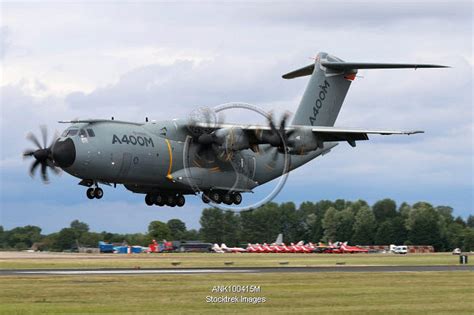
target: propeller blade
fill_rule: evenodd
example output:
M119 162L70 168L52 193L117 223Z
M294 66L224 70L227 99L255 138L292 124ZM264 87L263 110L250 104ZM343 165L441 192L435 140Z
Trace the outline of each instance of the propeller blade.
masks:
M48 159L46 162L46 163L51 170L57 175L61 174L61 169L55 166L54 165L54 164L51 159Z
M36 150L26 150L23 152L23 156L24 158L26 157L33 156L33 155L35 151Z
M51 143L48 148L51 149L54 144L59 137L59 132L57 131L56 130L53 136L53 140L52 138Z
M33 178L34 174L35 169L42 163L38 160L35 160L35 162L33 162L30 168L30 176L32 176Z
M47 148L47 137L48 133L47 128L45 125L40 125L40 127L43 143L43 148Z
M283 116L283 117L280 123L280 132L283 134L285 130L286 123L286 119L287 120L289 116L288 113L285 113Z
M277 130L273 122L273 115L274 114L270 113L268 118L270 129L271 127L272 132L277 132Z
M42 163L41 166L41 173L42 179L44 183L48 183L49 182L47 173L47 169L48 167L46 163Z
M34 134L30 132L29 134L28 132L27 139L28 139L34 143L38 148L38 149L42 149L42 148L39 141L38 140Z

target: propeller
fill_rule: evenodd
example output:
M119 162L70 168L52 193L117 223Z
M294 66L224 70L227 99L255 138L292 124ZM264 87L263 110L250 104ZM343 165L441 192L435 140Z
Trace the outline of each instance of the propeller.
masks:
M40 167L41 177L44 183L48 183L49 181L47 169L51 169L55 174L60 174L60 169L55 166L52 156L52 151L51 149L54 143L58 136L59 135L55 134L53 139L49 146L47 144L48 132L46 126L41 125L40 127L42 142L41 144L38 139L33 133L29 132L26 138L32 142L36 147L36 149L28 149L23 152L23 157L26 158L32 157L36 160L31 164L29 172L31 177L33 177L37 168Z
M223 146L226 140L224 135L218 132L216 126L223 122L224 117L220 112L218 116L211 108L203 107L192 113L189 121L188 128L191 132L193 136L193 142L196 147L196 156L199 160L209 164L215 162L216 157L222 160L227 160L230 158L228 153ZM205 123L208 127L206 128L195 128L193 124L197 122Z
M268 117L268 123L270 127L270 131L260 132L257 136L260 142L265 143L271 145L263 150L265 154L273 150L272 157L272 164L274 164L278 157L278 153L282 151L284 147L290 145L288 139L295 131L295 129L285 131L287 121L290 115L287 111L283 116L280 122L278 130L273 120L273 115L270 113Z

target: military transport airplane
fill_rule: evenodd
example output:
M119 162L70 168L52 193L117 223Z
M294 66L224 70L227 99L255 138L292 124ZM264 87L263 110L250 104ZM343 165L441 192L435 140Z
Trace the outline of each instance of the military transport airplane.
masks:
M266 183L328 152L340 142L347 142L354 147L357 141L368 140L368 134L393 135L409 135L423 132L415 131L372 130L333 127L349 87L359 69L428 68L442 68L446 66L425 64L400 64L347 62L321 51L313 64L283 75L286 80L304 76L311 76L301 101L291 124L287 126L287 115L276 125L269 116L268 125L252 126L219 123L211 124L207 121L174 120L137 122L97 119L62 121L71 124L59 137L55 137L48 147L46 127L41 128L43 144L31 133L27 136L38 148L23 152L24 157L31 157L35 159L30 168L31 175L40 167L42 181L48 182L47 168L56 173L62 170L80 179L79 184L88 187L86 194L90 199L103 197L103 191L98 184L116 185L121 184L134 193L145 194L146 205L184 206L186 195L201 194L205 203L241 204L242 198L241 193L250 192L256 187Z

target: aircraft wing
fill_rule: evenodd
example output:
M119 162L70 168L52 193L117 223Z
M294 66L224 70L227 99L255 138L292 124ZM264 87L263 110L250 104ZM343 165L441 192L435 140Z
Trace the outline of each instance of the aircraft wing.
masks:
M417 130L409 131L387 130L381 130L359 129L348 128L328 127L312 127L312 132L320 136L322 141L347 141L368 140L368 134L389 135L410 135L415 134L424 133L424 131Z
M288 133L298 134L298 131L306 131L311 130L312 133L316 135L319 141L324 142L329 142L346 141L353 146L355 146L355 141L368 140L368 134L389 135L409 135L423 133L425 131L415 130L406 131L394 130L363 129L336 127L312 126L289 126L284 129ZM261 135L263 133L268 133L272 132L270 126L266 125L213 124L212 125L205 123L195 122L192 126L206 130L214 130L228 128L228 129L239 128L243 130L249 137L251 143L256 144L264 144L265 142L260 141Z

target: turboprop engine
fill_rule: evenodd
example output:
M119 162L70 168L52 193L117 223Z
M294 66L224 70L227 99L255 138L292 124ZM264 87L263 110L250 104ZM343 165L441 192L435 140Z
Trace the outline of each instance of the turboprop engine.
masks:
M289 136L287 141L289 150L288 153L293 154L303 155L309 153L307 152L313 151L317 149L321 149L324 147L324 143L319 139L317 135L312 132L311 128L299 127Z

